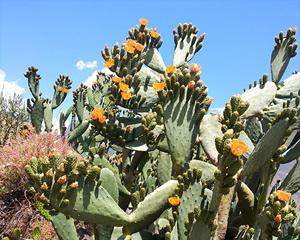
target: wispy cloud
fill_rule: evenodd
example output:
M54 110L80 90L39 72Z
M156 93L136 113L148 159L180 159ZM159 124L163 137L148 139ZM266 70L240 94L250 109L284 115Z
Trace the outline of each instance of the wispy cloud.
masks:
M86 61L86 62L82 60L78 60L80 61L77 61L76 65L77 69L82 70L86 68L91 69L97 68L97 62L96 60L92 61Z
M97 77L98 70L96 70L82 83L88 87L91 87L94 81L96 81ZM102 72L108 75L110 75L114 73L112 72L107 68L103 68L103 69L99 71Z
M4 97L10 98L8 97L13 97L14 94L20 95L24 93L25 90L14 81L7 81L6 78L6 74L4 70L0 69L0 91L2 91L3 89Z
M216 108L211 108L210 111L212 113L220 114L224 111L224 107L214 107Z

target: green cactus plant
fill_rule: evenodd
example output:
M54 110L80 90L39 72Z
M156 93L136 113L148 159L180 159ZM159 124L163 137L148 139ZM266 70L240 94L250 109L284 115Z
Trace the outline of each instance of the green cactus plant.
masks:
M122 46L105 47L101 52L106 67L110 70L111 74L99 73L91 88L81 85L73 94L73 105L66 113L61 115L61 132L66 133L65 121L72 114L71 126L67 137L76 151L82 154L83 160L71 155L64 160L59 156L51 156L47 159L33 159L31 165L26 168L32 190L50 213L57 213L51 218L55 227L55 217L68 224L69 233L56 228L61 239L69 239L66 235L75 239L73 218L93 224L95 239L164 239L176 240L217 239L257 240L272 239L299 239L299 215L291 195L299 191L299 113L300 75L296 72L285 80L280 81L291 58L296 55L295 28L289 29L286 35L280 33L271 57L271 82L266 74L241 94L233 96L225 105L223 113L219 115L208 113L212 100L208 95L208 90L201 78L200 65L188 63L202 47L205 34L197 36L198 30L193 24L180 24L174 34L175 49L172 65L166 66L158 50L163 42L158 30L147 28L147 19L141 19L139 25L129 30L129 35ZM47 131L51 129L52 110L62 102L65 96L57 88L52 101L40 97L37 70L30 68L27 74L30 89L34 97L33 105L29 105L33 124L40 132L43 120ZM295 165L282 183L270 188L273 179L280 165L297 160ZM56 85L69 88L69 81L62 76Z

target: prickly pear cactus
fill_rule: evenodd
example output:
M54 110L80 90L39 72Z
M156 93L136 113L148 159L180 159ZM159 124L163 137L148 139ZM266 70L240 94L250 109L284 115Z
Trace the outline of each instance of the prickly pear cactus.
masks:
M90 223L94 228L94 239L167 239L171 240L222 239L252 240L277 239L300 239L299 213L292 195L299 191L299 163L300 155L299 110L300 75L296 72L285 80L280 81L289 62L296 54L295 29L291 27L286 34L281 33L275 39L276 44L271 55L271 82L266 74L252 84L243 93L233 96L225 105L223 113L217 115L208 112L213 99L208 96L208 88L201 79L202 70L199 64L189 62L202 47L205 34L198 34L198 28L192 24L180 24L173 33L175 45L172 65L165 64L159 50L163 42L160 34L156 28L148 28L148 19L140 19L140 24L130 30L122 45L116 44L111 48L107 46L101 51L105 67L110 70L110 74L99 72L91 88L82 85L73 92L73 105L60 116L60 131L74 147L74 152L64 159L59 155L41 159L33 159L30 166L26 166L29 184L37 199L43 206L39 208L41 212L47 211L60 239L77 239L73 219ZM70 88L71 81L62 75L56 82L53 100L44 99L39 92L39 76L35 68L30 68L26 75L33 98L28 107L33 124L39 133L44 122L46 131L51 131L53 110L61 104ZM273 186L272 181L280 165L296 160L295 165L282 182ZM71 125L67 128L64 124L71 115Z

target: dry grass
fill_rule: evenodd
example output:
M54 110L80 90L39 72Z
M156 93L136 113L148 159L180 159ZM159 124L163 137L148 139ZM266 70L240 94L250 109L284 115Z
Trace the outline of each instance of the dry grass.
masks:
M43 240L58 239L56 234L50 222L44 219L38 212L33 203L33 195L25 191L20 190L4 194L0 200L0 240L5 236L12 237L12 232L15 228L19 228L22 234L22 238L30 238L32 230L37 226L39 226L41 230L41 239Z
M65 156L71 151L72 151L72 147L65 141L61 139L56 137L55 133L44 133L40 134L32 133L27 136L28 137L19 136L0 148L0 196L5 193L12 191L25 189L26 177L24 170L25 165L30 163L32 157L40 158L44 158L52 154L57 154Z

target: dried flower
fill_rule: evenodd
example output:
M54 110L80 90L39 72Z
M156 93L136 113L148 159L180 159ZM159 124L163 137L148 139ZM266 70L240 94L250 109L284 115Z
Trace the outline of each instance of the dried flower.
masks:
M176 67L171 65L172 66L168 66L165 71L166 71L167 74L171 74L176 72Z
M163 90L166 86L165 82L161 82L157 83L154 83L152 86L156 92L159 92Z
M114 66L115 62L114 59L110 58L109 58L105 60L104 65L105 67L110 68L113 66Z
M170 205L175 207L180 205L181 201L181 200L178 195L176 195L168 198L168 202Z
M246 144L240 140L238 139L232 139L231 143L231 147L230 150L233 155L239 157L241 156L248 151L248 148Z
M132 94L129 92L122 91L121 93L122 99L126 100L126 101L132 98Z
M144 18L140 18L140 20L139 21L142 26L146 26L148 24L148 20Z
M285 191L279 190L277 191L276 192L276 196L278 200L284 202L288 202L291 198L291 193Z

